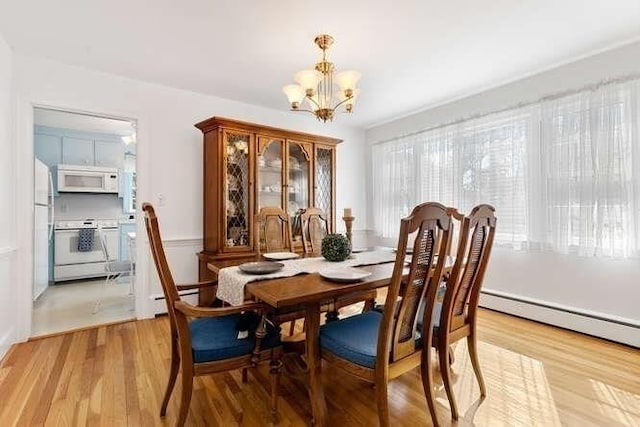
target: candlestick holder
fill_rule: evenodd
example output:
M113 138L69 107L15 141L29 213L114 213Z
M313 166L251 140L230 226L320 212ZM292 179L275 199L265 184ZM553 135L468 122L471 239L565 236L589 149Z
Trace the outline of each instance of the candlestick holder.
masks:
M346 236L350 243L353 244L352 241L352 226L355 219L355 217L353 216L345 216L342 218L345 223L346 231Z

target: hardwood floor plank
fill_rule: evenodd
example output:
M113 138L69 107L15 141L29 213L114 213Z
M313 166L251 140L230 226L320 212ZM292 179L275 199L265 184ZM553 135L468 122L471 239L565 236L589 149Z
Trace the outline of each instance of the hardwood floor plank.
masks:
M456 360L452 372L461 418L455 425L450 418L448 404L438 372L434 371L439 422L443 425L472 426L610 426L640 426L640 352L636 349L482 309L478 319L480 362L488 389L487 399L479 402L479 391L464 340L454 347ZM0 366L0 425L93 426L173 426L178 412L180 388L178 381L165 418L159 418L159 408L169 372L169 329L166 317L96 328L15 345ZM249 370L249 382L242 383L240 370L196 378L187 424L193 426L272 425L269 410L269 366ZM330 424L345 426L377 425L375 390L368 384L348 376L335 367L324 365L323 379ZM393 426L431 425L422 389L419 370L415 369L389 384L390 420ZM282 375L278 426L305 426L310 422L310 404L304 382Z
M58 352L62 339L56 338L48 345L35 345L35 353L26 355L27 361L23 371L19 365L14 365L15 373L17 379L15 387L17 392L7 396L6 404L2 413L0 413L0 420L9 419L19 425L29 424L30 421L37 409L37 406L29 404L29 402L38 402L43 390L41 386L46 380ZM22 370L23 375L20 374Z
M39 399L37 410L29 424L39 425L44 424L50 409L55 394L57 390L64 390L66 382L61 380L63 370L70 350L74 335L69 334L64 336L53 365L49 373L49 375Z

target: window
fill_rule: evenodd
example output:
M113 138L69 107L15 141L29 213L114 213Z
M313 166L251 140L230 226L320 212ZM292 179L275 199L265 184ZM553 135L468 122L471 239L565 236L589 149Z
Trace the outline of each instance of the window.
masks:
M400 219L408 214L413 206L425 201L438 201L466 212L479 203L489 203L495 206L499 222L495 242L516 247L543 248L565 253L622 257L637 255L640 248L640 146L637 87L638 81L604 86L598 89L539 103L529 106L433 129L373 146L373 163L374 227L379 236L388 238L397 236Z
M546 205L547 213L546 236L541 236L548 246L557 251L582 255L630 256L637 250L638 205L638 172L633 170L634 157L638 156L637 122L638 118L632 93L626 86L617 85L607 90L589 92L563 98L543 104L542 162L545 174Z

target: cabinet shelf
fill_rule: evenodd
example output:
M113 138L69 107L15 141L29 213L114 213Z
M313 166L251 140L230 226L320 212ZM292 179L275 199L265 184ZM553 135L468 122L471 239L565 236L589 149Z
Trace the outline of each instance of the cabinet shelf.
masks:
M260 172L258 173L271 173L271 174L275 173L279 174L283 171L282 170L281 168L269 167L259 167L258 171Z

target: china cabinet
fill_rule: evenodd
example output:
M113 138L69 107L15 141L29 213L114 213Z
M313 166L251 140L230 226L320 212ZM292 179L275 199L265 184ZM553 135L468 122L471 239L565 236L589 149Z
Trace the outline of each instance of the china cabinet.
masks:
M294 246L302 248L301 229L297 226L301 214L307 207L317 207L326 212L330 230L333 231L335 219L335 149L340 140L331 138L216 117L212 118L194 125L204 133L204 207L204 249L199 255L201 281L211 277L205 264L215 260L254 256L257 252L254 234L256 230L254 218L260 208L272 206L281 208L288 212L294 225L293 236Z

